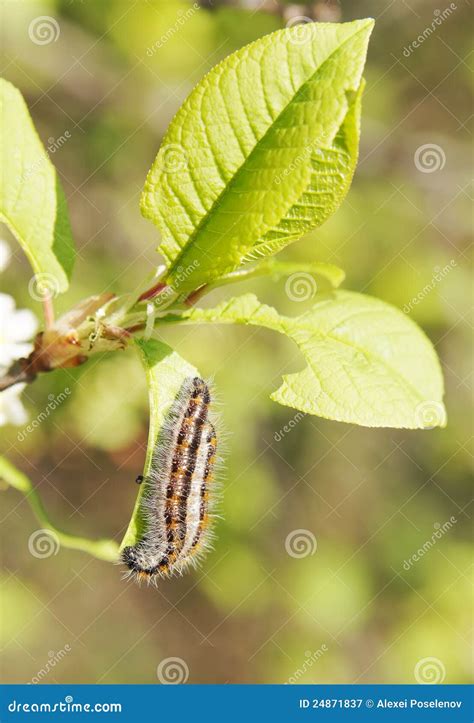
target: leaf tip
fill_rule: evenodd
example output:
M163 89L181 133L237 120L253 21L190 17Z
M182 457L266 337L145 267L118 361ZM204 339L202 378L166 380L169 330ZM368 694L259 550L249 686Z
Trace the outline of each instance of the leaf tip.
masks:
M355 21L355 22L359 23L361 27L365 27L370 28L371 32L375 24L375 20L374 18L369 16L369 17L365 18Z

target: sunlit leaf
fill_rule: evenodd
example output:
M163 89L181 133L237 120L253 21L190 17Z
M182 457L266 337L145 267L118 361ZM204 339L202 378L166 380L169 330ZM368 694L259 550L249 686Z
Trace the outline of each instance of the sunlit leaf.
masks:
M0 221L7 225L20 243L38 277L39 288L52 294L65 291L68 287L74 261L74 250L65 197L56 171L36 132L26 105L20 92L6 80L0 79L0 154L2 169L0 176Z
M335 420L373 427L428 428L446 425L446 413L442 402L443 380L437 356L429 340L414 322L399 310L377 299L348 291L338 291L316 302L309 311L298 317L281 316L274 308L261 304L253 293L232 299L212 309L195 309L181 313L180 318L201 322L250 324L270 328L285 335L294 341L304 355L307 365L302 371L284 376L282 386L271 395L275 401L308 413Z
M303 36L292 27L264 37L234 53L213 69L196 87L171 123L146 182L142 198L142 212L159 227L162 237L160 249L169 267L167 282L179 293L196 288L238 268L246 261L274 253L324 221L340 204L350 184L357 159L361 94L363 86L361 76L373 21L369 19L343 24L307 24Z

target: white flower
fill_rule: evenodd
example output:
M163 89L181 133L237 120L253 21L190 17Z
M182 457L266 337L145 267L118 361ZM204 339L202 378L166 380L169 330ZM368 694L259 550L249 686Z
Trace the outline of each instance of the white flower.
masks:
M7 243L2 239L0 239L0 272L4 270L8 264L10 259L11 255L10 249Z
M32 312L28 310L15 310L15 303L12 297L6 294L0 293L0 365L7 368L18 358L26 356L32 351L32 345L30 340L36 332L38 324L36 318Z
M13 298L6 294L0 293L0 376L3 376L15 360L28 355L32 349L31 339L35 333L38 325L37 320L33 313L28 310L16 310ZM17 384L0 393L0 426L7 424L21 425L27 421L27 414L19 398L25 386L24 384ZM2 271L8 263L10 256L10 251L6 243L0 239L0 271Z
M27 421L28 416L19 397L26 385L24 384L18 384L0 393L0 426L11 424L18 426L23 424Z

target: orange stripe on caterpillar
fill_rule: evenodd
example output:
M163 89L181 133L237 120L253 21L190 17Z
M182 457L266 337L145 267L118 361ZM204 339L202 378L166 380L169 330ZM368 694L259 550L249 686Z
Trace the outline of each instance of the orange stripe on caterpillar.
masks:
M145 531L142 537L135 545L124 548L120 559L128 568L130 574L140 581L145 579L154 583L161 578L183 573L209 546L213 518L212 511L215 506L215 483L211 483L216 457L217 438L214 426L209 420L211 397L208 385L198 377L185 380L166 418L155 447L150 473L144 480L143 508L145 523Z

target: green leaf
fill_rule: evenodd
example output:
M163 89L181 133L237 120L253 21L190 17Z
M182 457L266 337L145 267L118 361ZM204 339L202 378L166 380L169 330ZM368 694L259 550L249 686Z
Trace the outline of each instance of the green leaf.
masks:
M172 122L146 181L141 202L142 213L157 225L162 235L161 250L169 267L167 282L179 293L192 290L236 269L248 260L274 253L321 223L338 207L349 187L357 160L362 83L361 76L373 20L367 19L344 24L307 24L303 43L291 27L264 37L234 53L213 69L195 88Z
M149 393L150 416L148 442L143 474L146 478L150 472L153 454L165 419L185 379L191 376L200 376L197 370L166 345L155 340L148 340L138 339L136 342L146 374ZM141 539L146 528L143 506L143 496L145 489L145 485L141 485L129 525L121 544L121 549L128 546L133 546Z
M316 303L310 311L298 317L280 316L274 308L261 304L252 293L229 300L212 309L191 309L169 320L185 319L196 322L233 323L257 325L278 331L294 341L305 357L307 365L303 371L284 376L282 386L271 396L275 401L308 413L331 419L372 427L426 428L446 425L446 414L442 403L443 381L438 359L430 342L416 324L399 310L374 298L347 291L338 291Z
M0 180L0 220L8 226L23 248L41 284L53 293L64 292L68 287L74 261L74 250L65 197L56 172L37 134L22 95L15 87L4 79L0 79L0 154L2 169Z

